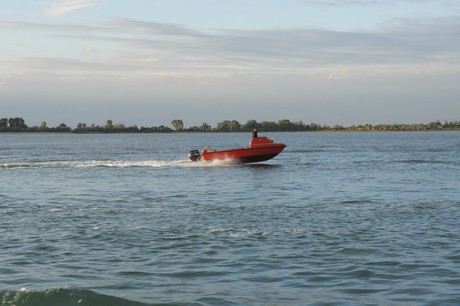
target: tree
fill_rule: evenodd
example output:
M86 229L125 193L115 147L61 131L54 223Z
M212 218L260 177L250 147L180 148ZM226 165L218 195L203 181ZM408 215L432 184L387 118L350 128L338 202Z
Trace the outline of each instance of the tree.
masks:
M263 121L259 124L259 128L263 131L276 131L278 130L278 126L275 122L271 121Z
M66 123L62 123L54 129L57 132L70 132L71 130L72 129L65 124Z
M204 122L203 122L199 129L205 131L210 131L212 128L208 123Z
M217 129L223 131L238 131L241 129L241 125L238 121L234 120L225 120L222 122L217 123Z
M111 121L110 119L106 121L106 123L105 128L107 129L111 129L113 128L113 124L112 119Z
M22 129L27 128L27 127L23 118L19 118L18 117L14 118L11 118L8 120L10 128L17 128Z
M45 130L43 129L47 129L47 126L46 121L42 121L41 126L40 124L40 129Z
M340 130L344 130L345 128L343 126L336 124L332 127L332 130L336 130L336 131Z
M183 130L184 126L184 125L183 121L178 119L175 119L171 121L172 126L174 127L176 131L180 131Z
M311 130L315 131L320 130L322 129L320 124L314 123L312 123L309 125L310 129Z
M292 124L289 119L278 120L278 126L281 131L287 131L292 130Z
M259 128L259 125L257 121L255 120L248 120L246 123L241 126L242 129L246 131L248 131Z
M8 119L6 118L1 118L0 121L0 128L7 128L8 126Z

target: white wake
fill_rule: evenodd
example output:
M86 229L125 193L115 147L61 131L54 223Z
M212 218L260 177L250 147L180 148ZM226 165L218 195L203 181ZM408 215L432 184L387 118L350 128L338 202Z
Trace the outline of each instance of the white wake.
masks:
M189 160L177 160L169 161L155 160L133 161L123 161L101 160L92 160L90 161L45 161L23 162L0 162L0 169L16 169L20 168L24 169L31 168L96 168L100 167L113 168L130 168L134 167L151 168L180 167L204 167L223 166L232 165L225 161L201 162L193 162Z

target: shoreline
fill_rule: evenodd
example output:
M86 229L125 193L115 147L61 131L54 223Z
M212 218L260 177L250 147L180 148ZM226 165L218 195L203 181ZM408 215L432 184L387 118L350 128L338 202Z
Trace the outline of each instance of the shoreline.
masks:
M103 135L104 134L206 134L217 134L240 133L249 133L252 131L163 131L165 132L155 131L150 132L134 131L130 132L126 131L105 131L95 132L57 131L52 131L20 130L0 130L0 135L3 134L92 134L94 135L99 134ZM338 130L328 130L294 131L286 130L277 131L261 130L258 132L267 133L378 133L417 132L437 132L460 131L460 128L453 128L449 129L430 129L418 130L414 129L402 130L361 130L357 129L353 130L352 129Z

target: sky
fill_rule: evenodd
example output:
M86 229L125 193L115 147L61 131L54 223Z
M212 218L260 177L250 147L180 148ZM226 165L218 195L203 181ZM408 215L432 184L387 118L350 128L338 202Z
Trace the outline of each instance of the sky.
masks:
M46 121L49 127L64 123L74 128L79 123L104 125L107 119L127 125L148 126L171 125L172 119L181 119L186 127L207 123L213 125L224 120L236 120L244 124L247 120L268 121L288 120L333 125L342 125L444 122L460 120L460 1L456 0L132 0L0 0L0 118L22 117L30 127Z

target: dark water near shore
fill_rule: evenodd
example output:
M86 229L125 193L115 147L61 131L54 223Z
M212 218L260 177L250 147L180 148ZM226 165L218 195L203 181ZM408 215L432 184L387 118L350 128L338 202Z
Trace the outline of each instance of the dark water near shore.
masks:
M49 134L0 134L0 305L460 305L460 132L395 133L275 133L266 135L289 146L278 157L262 164L233 166L219 163L203 164L189 162L186 155L190 149L200 149L205 145L224 148L245 146L249 142L250 134L98 135Z

